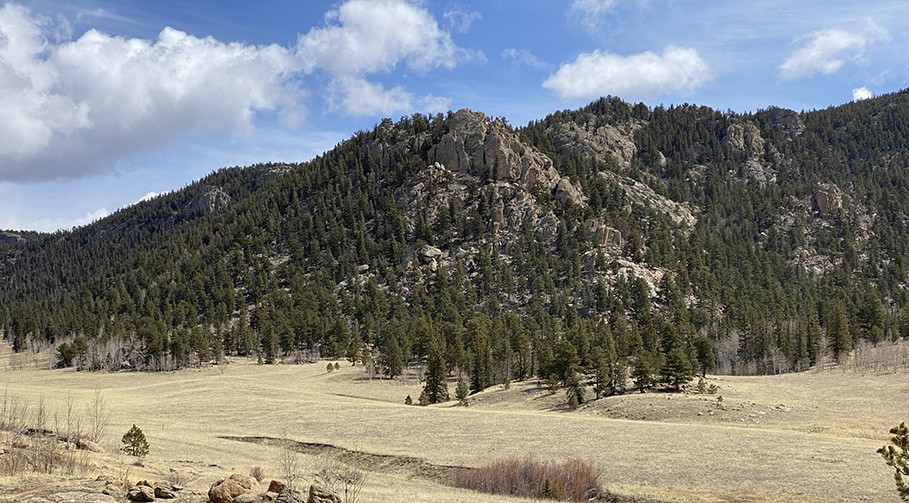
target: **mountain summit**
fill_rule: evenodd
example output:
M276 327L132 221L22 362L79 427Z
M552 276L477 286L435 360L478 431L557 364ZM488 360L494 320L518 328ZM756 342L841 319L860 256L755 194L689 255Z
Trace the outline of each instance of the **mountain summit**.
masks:
M774 108L743 116L690 105L651 108L605 97L577 111L561 111L519 129L472 111L386 120L307 163L223 169L186 188L134 205L91 225L55 234L11 233L0 234L0 328L18 351L55 344L60 365L88 368L168 368L217 360L224 354L259 354L264 362L344 355L392 375L401 361L421 361L434 352L484 384L534 375L563 377L573 368L593 368L602 360L653 364L639 372L664 377L717 367L720 372L758 373L800 370L824 360L848 358L851 348L909 335L906 286L909 257L909 150L909 95L903 92L820 111L801 113Z

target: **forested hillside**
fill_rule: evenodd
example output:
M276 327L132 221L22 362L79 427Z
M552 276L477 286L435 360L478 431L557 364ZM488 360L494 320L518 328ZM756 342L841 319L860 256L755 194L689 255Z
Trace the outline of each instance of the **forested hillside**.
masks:
M715 369L731 374L800 371L820 361L847 358L853 347L909 337L906 276L909 263L909 93L899 93L805 114L774 108L744 115L687 105L653 109L605 97L580 110L559 112L519 129L470 111L387 120L308 163L223 169L184 189L124 209L92 225L54 234L0 233L0 328L18 352L54 343L59 365L93 369L163 369L218 360L224 355L259 355L264 363L343 355L393 377L406 362L443 361L450 371L465 373L476 391L507 379L592 376L598 393L619 392L627 372L640 387Z

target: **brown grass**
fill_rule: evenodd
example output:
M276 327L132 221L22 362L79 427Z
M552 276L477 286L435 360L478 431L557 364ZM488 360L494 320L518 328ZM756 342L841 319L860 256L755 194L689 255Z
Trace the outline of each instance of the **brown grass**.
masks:
M31 364L23 368L9 364L9 347L0 343L0 396L9 387L8 408L38 410L41 396L48 411L64 410L68 395L82 412L100 389L111 417L100 443L109 450L106 458L93 457L99 466L95 475L114 474L131 460L116 453L121 435L134 423L142 428L152 448L142 467L131 467L130 479L154 479L174 468L187 478L187 488L205 492L214 480L261 465L269 476L279 477L279 446L227 441L219 437L263 436L330 445L373 454L419 457L434 465L480 467L495 459L520 458L531 452L540 459L562 461L574 458L588 459L603 470L602 485L623 499L638 496L654 501L712 503L738 501L785 502L871 501L898 502L891 475L875 450L888 441L888 429L908 417L909 382L906 371L883 373L836 370L764 377L709 377L708 381L719 385L727 411L715 407L716 396L646 393L601 399L570 413L548 399L563 400L565 396L536 392L536 382L514 382L508 391L498 387L473 396L469 408L450 403L425 407L404 406L405 395L418 396L422 386L412 375L405 380L369 380L361 367L341 362L341 370L325 373L325 361L309 365L256 365L254 360L232 359L230 365L163 373L88 373ZM370 473L359 500L390 502L502 502L503 497L445 486L431 480L415 478L410 471ZM315 473L320 463L317 456L303 454L299 473ZM0 499L18 479L0 479Z
M455 477L453 484L457 487L493 494L534 498L547 498L562 501L573 501L586 502L603 491L599 481L599 473L590 462L577 459L570 459L562 462L540 461L529 458L510 458L497 461L478 468L461 470Z

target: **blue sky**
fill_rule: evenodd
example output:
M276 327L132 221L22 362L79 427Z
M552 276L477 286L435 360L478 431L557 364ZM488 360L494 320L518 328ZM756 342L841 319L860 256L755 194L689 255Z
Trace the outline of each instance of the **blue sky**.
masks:
M58 230L91 222L140 199L179 188L219 168L267 161L304 162L362 129L370 129L383 118L469 108L521 125L557 110L578 107L606 94L652 106L688 102L741 113L776 106L806 111L909 88L909 3L902 1L834 2L823 1L491 0L484 1L346 0L337 2L293 1L172 1L36 0L0 4L0 229Z

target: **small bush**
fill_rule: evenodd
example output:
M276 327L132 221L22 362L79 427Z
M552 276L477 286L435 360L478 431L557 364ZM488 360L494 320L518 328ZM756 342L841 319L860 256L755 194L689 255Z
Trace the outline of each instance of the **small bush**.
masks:
M253 466L250 470L250 475L258 481L263 481L265 476L264 469L260 466Z
M148 454L149 450L149 445L144 434L134 423L132 427L128 432L124 434L121 440L122 443L121 450L133 456L142 457Z
M508 495L529 498L545 498L563 501L572 501L587 502L594 494L601 494L603 490L599 482L599 472L590 462L577 459L571 459L561 463L536 461L528 458L523 459L509 458L479 468L463 470L454 477L453 486L493 494Z
M464 380L459 378L456 388L455 396L462 405L466 404L469 394L469 388L467 384Z

